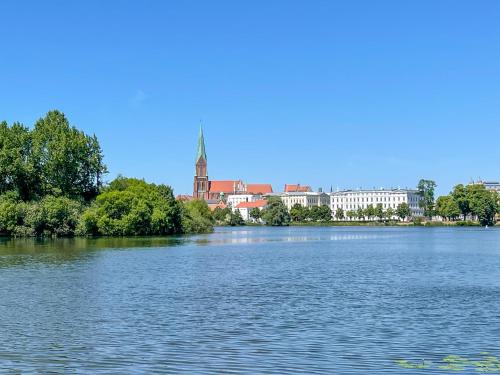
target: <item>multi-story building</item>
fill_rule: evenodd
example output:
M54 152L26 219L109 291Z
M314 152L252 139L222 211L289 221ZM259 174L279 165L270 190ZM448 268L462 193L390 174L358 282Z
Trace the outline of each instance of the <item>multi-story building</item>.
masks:
M330 197L328 194L321 192L284 192L279 195L282 201L289 211L296 203L304 207L320 206L325 205L330 205Z
M355 211L360 208L365 209L370 205L374 207L380 204L385 211L389 208L395 210L402 203L407 203L411 211L412 216L423 216L423 210L418 206L421 198L417 190L401 189L384 189L374 190L347 190L330 193L330 207L334 218L337 211L340 207L345 213L348 211Z
M481 184L484 185L487 190L494 191L500 193L500 182L492 181L478 181L477 184Z
M233 211L234 212L237 206L241 203L243 203L254 202L262 199L262 195L250 194L233 194L227 196L227 204Z
M256 220L251 217L250 214L253 209L257 209L261 211L267 206L267 200L261 200L263 199L254 201L246 202L242 202L237 205L234 209L239 211L242 217L245 221L250 221L255 222ZM260 220L259 218L258 222L262 222L261 218Z

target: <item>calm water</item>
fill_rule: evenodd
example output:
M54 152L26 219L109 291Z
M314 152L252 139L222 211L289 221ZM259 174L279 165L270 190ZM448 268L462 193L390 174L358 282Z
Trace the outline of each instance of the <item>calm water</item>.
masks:
M0 371L24 372L163 373L263 373L394 374L445 373L439 360L448 355L458 355L477 360L487 352L500 357L500 230L424 228L262 228L224 229L210 235L173 239L58 240L45 242L0 240ZM400 358L415 363L433 363L428 369L405 369L394 363ZM466 366L464 373L475 373L476 369Z

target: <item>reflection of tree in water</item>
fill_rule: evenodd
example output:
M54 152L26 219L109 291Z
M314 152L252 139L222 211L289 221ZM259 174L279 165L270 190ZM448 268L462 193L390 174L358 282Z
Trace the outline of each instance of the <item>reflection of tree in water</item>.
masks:
M58 264L75 261L84 260L94 256L100 251L108 249L118 250L132 248L170 247L184 244L190 241L188 236L177 236L173 237L124 237L80 238L40 239L33 238L21 239L9 239L11 238L0 239L0 268L5 267L23 265L33 263L37 263Z

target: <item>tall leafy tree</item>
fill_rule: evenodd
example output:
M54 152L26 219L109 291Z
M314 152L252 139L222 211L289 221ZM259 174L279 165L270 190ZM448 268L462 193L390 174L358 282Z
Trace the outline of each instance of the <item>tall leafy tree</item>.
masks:
M460 184L455 186L451 194L454 200L457 204L460 211L462 215L464 220L466 220L467 216L471 213L469 202L470 204L467 194L467 188L462 184Z
M432 218L433 214L434 204L434 192L436 187L436 183L432 180L421 179L418 184L417 187L418 192L421 197L419 204L420 208L422 208L426 217Z
M107 171L103 161L103 154L96 137L90 136L70 125L64 114L58 111L49 111L45 117L38 120L32 132L33 146L33 155L36 173L40 176L42 194L58 195L76 198L81 197L88 201L97 195L102 182L102 175Z
M336 219L339 220L343 220L345 217L344 211L343 209L339 207L336 211L335 214Z
M262 217L266 224L270 226L285 226L289 225L290 221L290 215L286 207L283 203L280 198L276 197L270 197L268 201L268 206L262 211Z
M396 214L400 219L404 221L408 218L411 217L411 210L407 203L406 202L402 202L404 203L399 204L396 210Z

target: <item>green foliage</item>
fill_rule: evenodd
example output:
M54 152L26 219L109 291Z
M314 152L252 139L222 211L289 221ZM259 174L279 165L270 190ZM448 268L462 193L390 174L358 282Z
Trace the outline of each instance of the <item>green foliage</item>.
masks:
M280 198L276 197L269 197L267 208L263 209L262 218L267 225L272 226L288 226L291 220L290 215L286 207L283 203Z
M214 219L206 202L202 200L194 200L183 203L182 208L182 231L185 233L208 233L214 230L213 229Z
M379 220L383 220L383 219L385 216L384 209L383 211L383 206L380 202L379 204L377 204L374 210L374 216L378 218Z
M258 208L254 208L250 211L249 216L256 221L259 221L261 218L261 210Z
M228 224L228 225L233 226L238 226L245 225L245 221L243 219L239 210L235 210L234 212L231 212L230 217Z
M290 216L292 221L297 222L302 222L306 221L309 217L309 210L301 205L297 203L298 204L294 204L290 210Z
M494 225L495 220L495 216L499 208L499 202L498 204L499 197L497 192L489 191L483 185L477 184L467 186L467 200L468 200L471 213L476 216L481 225Z
M439 215L450 220L455 220L462 214L464 221L467 221L467 216L471 215L475 216L481 225L494 225L495 221L495 217L500 208L499 200L499 196L496 192L487 190L483 184L473 184L467 186L459 185L455 186L453 190L449 195L438 198L436 204L436 210Z
M82 215L78 229L78 233L84 235L106 235L113 236L136 235L161 235L183 233L185 224L188 232L197 231L199 226L194 223L198 218L207 219L210 224L212 217L209 209L205 202L193 201L187 203L184 210L180 202L176 201L171 188L164 185L149 184L142 180L126 178L120 176L107 187L104 192L97 197L95 201Z
M417 187L419 194L422 198L419 202L419 206L424 210L424 216L429 217L427 218L432 218L434 211L434 191L437 186L435 182L431 180L421 179L418 184Z
M359 220L364 220L365 216L365 212L362 207L358 207L358 209L356 211L356 218Z
M396 214L400 219L404 221L405 220L411 216L411 210L407 203L403 202L404 203L399 204L396 210Z
M0 232L7 235L14 236L72 236L75 234L80 215L83 208L80 202L64 197L45 196L41 201L34 201L27 203L22 201L13 193L8 193L0 196Z
M230 220L231 210L229 207L222 209L220 207L216 207L212 214L213 218L214 218L215 222L221 225L225 225L227 221L229 221Z
M336 219L339 220L343 220L345 216L344 211L343 209L339 207L336 211L335 214Z
M311 221L320 222L327 222L331 220L332 216L330 207L326 205L321 205L323 206L314 206L310 207L308 216Z
M367 207L364 211L364 216L368 218L368 220L371 220L376 214L377 213L375 207L374 208L371 204L367 206Z
M37 121L32 131L18 123L14 123L10 128L5 121L0 124L0 194L9 191L16 191L22 200L26 201L42 198L47 195L62 196L77 199L92 200L99 192L102 176L106 171L100 146L95 136L90 136L70 125L64 114L58 111L51 111L43 118Z
M436 214L440 216L449 220L456 220L460 216L461 212L459 205L452 195L442 196L437 198L436 205Z

